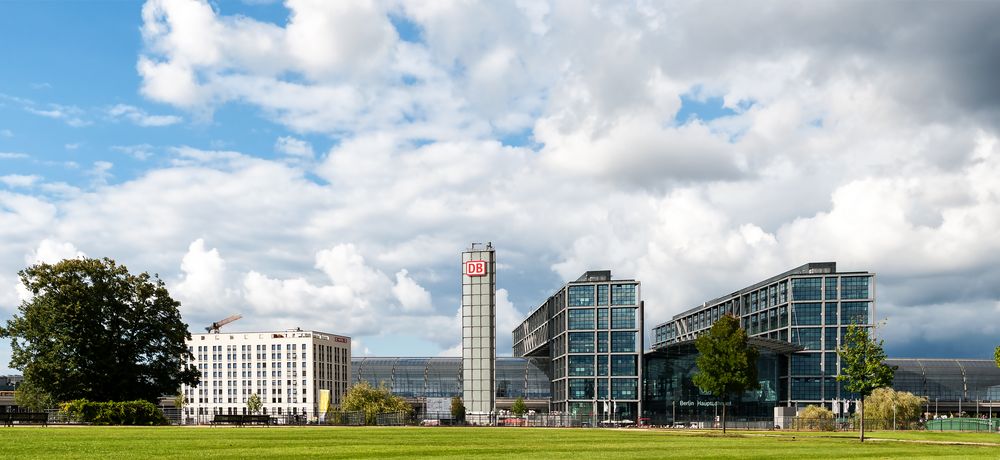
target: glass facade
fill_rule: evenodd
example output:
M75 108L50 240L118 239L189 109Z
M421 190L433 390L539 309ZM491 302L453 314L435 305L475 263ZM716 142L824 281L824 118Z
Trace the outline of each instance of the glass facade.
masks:
M863 272L839 273L834 263L809 263L678 315L672 320L653 329L654 349L693 340L708 329L723 314L733 314L749 335L789 343L802 349L783 357L781 381L788 391L782 394L782 403L820 403L846 397L836 379L840 364L835 350L843 341L846 325L857 324L872 327L874 318L874 276Z
M631 280L613 280L609 271L586 272L581 278L568 284L551 297L514 330L514 353L518 356L546 356L552 361L552 392L551 410L576 415L585 415L597 418L637 419L640 403L639 391L642 368L642 315L639 283Z
M715 397L699 390L692 380L697 370L695 362L698 352L692 343L684 343L648 353L644 359L643 400L643 417L651 418L649 423L659 425L696 419L711 420L717 414L718 404ZM758 373L759 389L747 392L731 402L727 409L730 420L737 420L743 417L759 418L773 416L773 408L779 403L780 361L784 357L762 349L758 361Z

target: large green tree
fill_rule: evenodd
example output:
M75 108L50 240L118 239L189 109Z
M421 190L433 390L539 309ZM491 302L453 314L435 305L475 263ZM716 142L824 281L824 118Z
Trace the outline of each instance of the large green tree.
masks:
M699 353L696 359L697 372L691 379L700 389L715 396L722 404L722 421L723 433L726 433L726 406L734 396L759 387L757 368L758 350L749 344L745 331L739 327L739 322L734 316L727 314L715 322L708 332L697 338L695 345Z
M408 414L414 409L400 397L392 394L390 390L383 384L376 388L371 386L368 382L363 381L352 386L342 400L341 407L344 411L364 411L366 424L371 425L376 423L378 413L385 413L404 412Z
M865 417L866 413L865 400L875 389L891 386L894 375L894 368L884 364L886 358L882 340L876 341L870 334L868 327L852 324L847 331L844 342L838 349L842 367L838 380L845 382L844 388L859 395L861 403L860 432L860 441L864 443Z
M142 399L153 402L161 395L175 394L181 384L197 385L199 373L189 362L191 355L184 342L190 335L179 313L179 303L171 298L162 280L147 273L134 275L110 259L81 258L64 260L54 264L38 263L19 272L20 281L30 294L30 298L22 302L17 313L0 328L0 337L11 338L12 355L10 366L23 372L25 380L31 384L32 391L45 393L58 402L84 398L94 401L126 401Z

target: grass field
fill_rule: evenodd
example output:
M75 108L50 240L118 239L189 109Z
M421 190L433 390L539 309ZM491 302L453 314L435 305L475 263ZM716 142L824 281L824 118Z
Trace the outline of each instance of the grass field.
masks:
M54 427L0 427L0 459L43 458L258 458L267 459L292 457L341 458L603 458L797 458L970 458L987 459L1000 458L1000 435L985 433L873 432L871 442L860 444L853 433L819 433L741 432L725 436L720 433L652 430L404 427L399 428L289 427L208 428L204 427ZM955 443L982 443L990 445L972 445Z

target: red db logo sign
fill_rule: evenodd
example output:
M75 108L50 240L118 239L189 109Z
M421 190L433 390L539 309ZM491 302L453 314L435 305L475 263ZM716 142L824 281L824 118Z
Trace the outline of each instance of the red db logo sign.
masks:
M464 262L464 274L467 276L474 277L485 276L487 271L486 261L480 260L473 260Z

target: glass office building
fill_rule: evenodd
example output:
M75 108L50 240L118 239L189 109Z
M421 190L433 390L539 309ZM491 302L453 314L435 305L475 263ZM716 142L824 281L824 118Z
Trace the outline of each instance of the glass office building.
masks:
M572 415L593 415L602 419L637 420L641 410L641 386L643 367L643 307L639 282L634 280L613 280L610 271L588 271L575 281L566 284L544 302L513 330L513 356L549 358L551 365L551 410Z
M735 315L750 337L763 338L792 344L800 348L779 359L778 400L780 405L824 404L831 407L834 400L854 399L855 395L845 391L836 379L841 365L836 350L843 340L849 325L854 324L873 327L875 312L875 291L874 274L867 272L838 272L835 262L806 264L686 311L653 328L653 349L662 349L690 341L708 330L715 321L725 314Z

